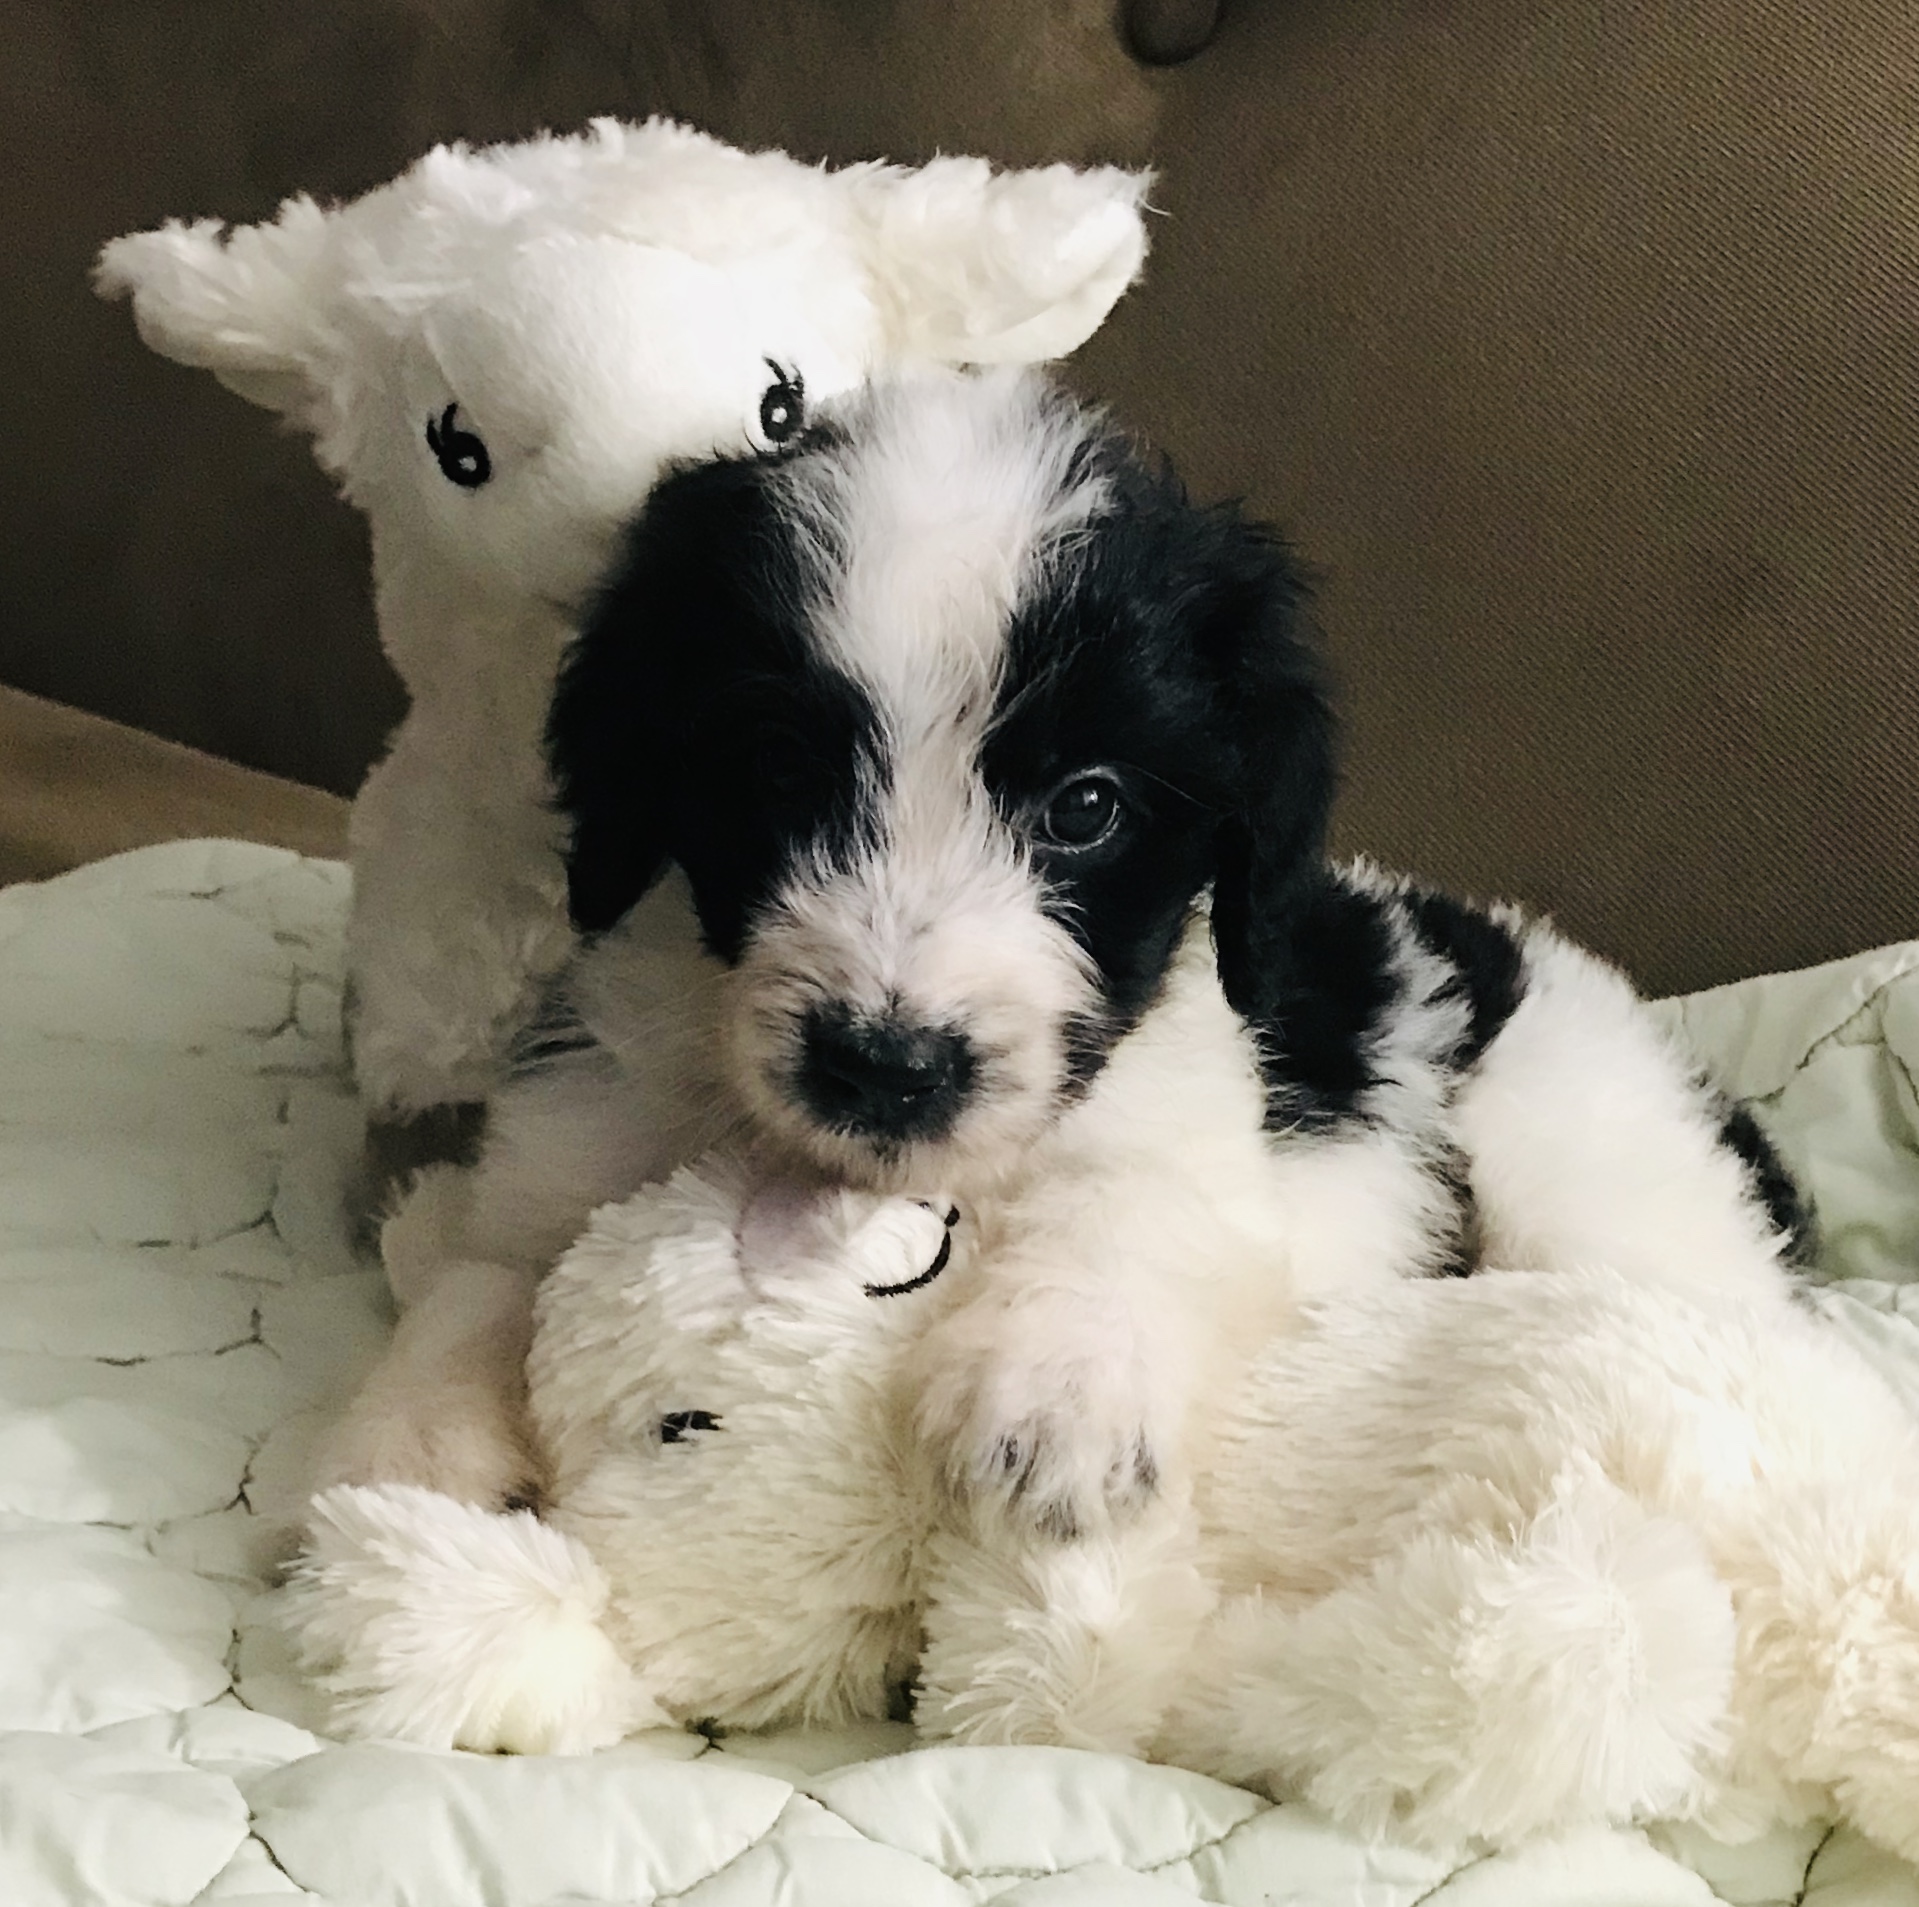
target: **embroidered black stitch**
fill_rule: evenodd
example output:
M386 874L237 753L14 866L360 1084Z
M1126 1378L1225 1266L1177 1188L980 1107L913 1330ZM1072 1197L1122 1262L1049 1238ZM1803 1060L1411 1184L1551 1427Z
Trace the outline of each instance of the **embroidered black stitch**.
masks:
M886 1297L906 1294L924 1287L936 1279L943 1271L951 1259L952 1235L949 1229L931 1266L924 1272L911 1280L891 1285L867 1283L863 1288L867 1296ZM957 1221L957 1210L946 1222L949 1228Z
M456 428L457 403L450 403L438 419L429 418L426 428L426 440L447 479L459 487L472 489L484 485L491 476L490 456L482 439L477 434Z
M684 1442L690 1432L717 1430L723 1426L720 1415L701 1409L691 1409L666 1413L660 1421L660 1437L663 1444Z
M769 357L765 361L775 380L763 394L759 409L759 420L763 435L774 447L783 447L799 436L805 422L804 379L797 369L789 371Z

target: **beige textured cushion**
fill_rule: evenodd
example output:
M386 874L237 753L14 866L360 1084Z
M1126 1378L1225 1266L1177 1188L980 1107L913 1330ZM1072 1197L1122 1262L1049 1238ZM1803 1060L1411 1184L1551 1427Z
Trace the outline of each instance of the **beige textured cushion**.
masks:
M0 686L0 883L43 878L128 848L201 836L237 837L334 859L346 853L346 803L325 791L268 776L96 716Z

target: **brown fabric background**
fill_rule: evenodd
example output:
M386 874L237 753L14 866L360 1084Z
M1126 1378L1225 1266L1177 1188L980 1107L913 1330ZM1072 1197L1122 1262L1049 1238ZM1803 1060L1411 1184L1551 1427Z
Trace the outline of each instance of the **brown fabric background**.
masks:
M350 789L398 708L372 640L361 532L295 443L210 381L143 355L124 312L93 305L83 275L99 239L179 212L261 217L290 189L345 193L378 182L439 136L500 137L599 111L675 110L727 136L835 158L977 148L1009 161L1110 158L1159 165L1162 220L1149 275L1074 370L1173 453L1199 493L1239 492L1285 524L1322 579L1321 616L1344 691L1350 740L1340 842L1460 887L1542 903L1657 988L1697 985L1919 932L1919 351L1919 14L1899 0L1598 0L1552 9L1510 0L1233 0L1218 41L1188 66L1148 73L1125 58L1105 0L353 0L268 11L239 0L11 0L0 22L0 322L15 372L0 388L0 676L276 771Z

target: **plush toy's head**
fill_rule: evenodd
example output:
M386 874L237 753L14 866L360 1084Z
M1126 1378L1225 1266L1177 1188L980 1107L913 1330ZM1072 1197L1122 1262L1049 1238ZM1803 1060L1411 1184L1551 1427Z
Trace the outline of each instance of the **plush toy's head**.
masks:
M425 564L436 583L571 605L599 572L614 532L669 461L786 441L814 404L878 370L918 362L1040 361L1071 351L1096 328L1142 262L1144 175L1061 166L995 175L981 160L941 159L913 171L870 164L829 172L774 153L745 154L673 123L600 120L585 134L485 149L437 148L395 182L336 209L295 197L273 222L225 232L216 221L172 225L109 243L97 273L103 293L132 296L142 337L164 355L214 371L228 386L313 433L318 457L373 520L381 578Z
M551 1472L551 1523L582 1540L616 1586L605 1627L668 1714L748 1726L885 1714L889 1690L918 1653L917 1561L939 1508L932 1474L919 1455L903 1380L905 1353L966 1282L960 1217L941 1204L827 1189L757 1188L711 1161L632 1201L604 1209L543 1285L529 1380L532 1413Z
M967 1284L968 1229L944 1202L753 1182L737 1164L711 1160L601 1212L544 1283L528 1372L530 1410L550 1474L544 1514L496 1514L411 1486L336 1487L315 1500L309 1543L284 1609L304 1663L333 1699L332 1725L344 1732L487 1750L580 1752L651 1724L713 1720L740 1727L882 1716L919 1653L922 1558L941 1504L912 1434L905 1353Z

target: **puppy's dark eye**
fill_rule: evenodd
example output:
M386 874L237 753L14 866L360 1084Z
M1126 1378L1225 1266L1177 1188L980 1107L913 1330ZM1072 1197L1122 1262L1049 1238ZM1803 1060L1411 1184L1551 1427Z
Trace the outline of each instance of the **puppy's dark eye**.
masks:
M1046 845L1077 853L1102 845L1115 836L1126 816L1125 804L1118 785L1108 773L1091 773L1073 777L1053 793L1039 817L1038 835Z
M485 444L477 434L456 427L458 405L450 403L438 419L429 419L426 428L426 441L438 460L443 475L456 486L472 489L485 485L491 474L491 460Z
M787 371L770 359L765 363L775 378L763 393L759 408L760 429L766 441L773 446L784 445L798 435L805 422L803 378L797 370Z

